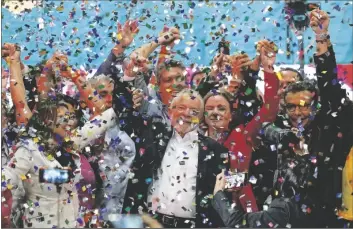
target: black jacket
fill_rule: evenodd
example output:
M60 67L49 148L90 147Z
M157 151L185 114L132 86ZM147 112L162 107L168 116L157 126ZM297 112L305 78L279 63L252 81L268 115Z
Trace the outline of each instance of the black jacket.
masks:
M157 170L160 166L169 141L172 135L172 130L167 128L162 122L161 118L149 118L145 120L142 118L136 117L134 124L140 126L139 132L134 133L139 136L137 147L137 152L141 152L137 155L132 169L135 176L129 182L124 203L123 212L137 213L140 210L147 211L151 203L147 203L148 189L153 177L157 174ZM214 140L199 134L199 149L198 166L196 188L196 227L213 227L222 226L222 221L211 205L211 200L217 174L220 173L222 168L228 168L228 150Z
M341 87L337 78L337 67L335 58L335 54L331 45L327 53L319 56L314 56L314 60L316 65L316 72L317 76L321 107L316 115L309 125L305 127L302 134L308 145L309 156L316 165L312 172L317 178L313 181L315 187L311 193L311 197L315 204L315 218L313 222L317 223L315 227L335 226L331 224L334 220L334 209L341 207L342 179L342 172L347 156L352 145L353 133L353 107L352 102L346 96L346 92ZM291 129L290 122L282 115L278 115L274 125L283 129ZM331 214L332 220L328 219Z
M303 216L300 211L301 210L298 205L292 197L291 199L285 198L277 198L273 200L269 207L267 211L262 211L251 213L245 213L241 207L242 206L236 206L232 207L228 199L223 191L218 191L214 197L212 203L213 206L221 217L226 227L233 228L236 226L240 227L257 228L273 228L280 227L278 228L293 227L291 228L300 227L303 225Z

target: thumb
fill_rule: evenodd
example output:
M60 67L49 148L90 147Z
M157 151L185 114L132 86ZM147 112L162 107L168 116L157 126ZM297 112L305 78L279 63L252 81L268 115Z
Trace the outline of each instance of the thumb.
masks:
M164 24L163 32L167 32L169 29L169 27L165 25Z
M154 219L148 215L147 214L143 214L141 217L143 221L148 227L153 228L163 228L161 224L155 219Z

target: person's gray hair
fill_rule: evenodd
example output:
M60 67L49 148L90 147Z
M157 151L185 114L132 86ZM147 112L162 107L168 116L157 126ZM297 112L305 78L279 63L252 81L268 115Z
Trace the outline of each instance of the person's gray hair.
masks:
M88 80L90 84L94 87L96 87L97 82L100 80L105 80L109 81L113 80L110 75L100 74L101 75L97 75L93 77Z
M184 89L181 91L176 95L171 102L170 106L172 109L175 105L176 101L177 101L182 97L186 95L189 99L193 100L195 99L199 99L201 104L200 113L199 115L202 119L204 112L204 101L202 97L196 90L190 89Z

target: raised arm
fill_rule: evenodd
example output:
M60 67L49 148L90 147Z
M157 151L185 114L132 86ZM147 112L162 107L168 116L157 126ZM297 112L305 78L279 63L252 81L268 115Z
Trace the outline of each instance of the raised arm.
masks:
M134 36L139 32L138 24L137 20L131 21L133 20L127 20L123 26L118 22L117 39L117 43L111 51L107 58L100 66L94 76L103 74L108 76L109 74L113 78L117 78L121 77L122 71L123 62L125 58L124 52L126 48L130 45L134 38Z
M316 67L316 72L320 94L321 102L323 112L337 112L339 107L341 106L341 100L346 97L345 90L341 89L341 85L338 81L337 76L337 67L334 50L333 49L328 32L329 21L329 17L327 13L318 9L315 9L310 14L310 25L315 34L316 40L316 52L314 55L314 59Z
M116 125L116 117L117 117L113 109L114 108L109 108L101 114L95 117L91 120L85 123L84 126L73 131L73 135L71 138L71 142L72 140L74 144L76 149L81 149L89 144L91 141L100 137L105 133L105 131L115 125Z
M27 125L28 121L32 116L32 113L27 103L26 98L26 92L22 74L22 70L21 66L22 64L20 58L20 47L16 45L12 44L5 44L4 48L7 52L7 56L6 60L9 66L10 72L10 91L12 100L15 107L16 121L18 126L23 126Z
M262 48L261 57L261 61L264 68L265 74L265 102L258 113L246 126L247 127L240 126L236 128L230 134L225 143L226 147L233 152L241 152L242 156L242 160L232 160L231 162L232 168L236 168L241 171L248 171L251 158L252 147L254 146L255 140L262 126L261 126L263 122L272 122L275 118L279 108L279 97L277 96L279 85L278 79L275 75L273 67L275 60L275 52L267 53L264 48Z
M96 91L92 84L88 81L86 79L86 75L85 71L77 70L72 72L71 77L72 82L74 82L80 94L80 96L81 100L85 102L85 103L89 109L92 115L92 116L96 116L100 114L107 109L107 107L104 101L99 95Z

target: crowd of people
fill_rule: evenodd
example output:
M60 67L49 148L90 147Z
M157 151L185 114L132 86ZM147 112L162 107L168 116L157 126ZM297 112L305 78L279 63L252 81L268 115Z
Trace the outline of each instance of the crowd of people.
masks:
M2 72L2 227L58 228L91 227L111 228L124 214L141 214L148 227L186 228L201 227L352 227L353 214L352 179L345 175L353 158L353 105L338 79L334 49L329 36L329 18L326 12L315 8L310 14L310 25L316 40L315 64L317 80L310 80L293 68L282 68L277 72L274 68L278 48L274 42L263 40L257 41L255 58L250 58L246 53L230 54L229 43L223 40L218 47L219 51L208 68L193 65L188 71L183 63L174 58L172 50L182 39L178 28L165 26L157 37L126 55L125 51L139 31L138 19L117 25L117 41L108 56L90 79L87 72L70 66L67 55L57 52L49 59L34 66L23 65L20 45L7 43L2 46L2 57L9 67ZM68 170L71 178L67 181L43 180L43 172L49 169ZM76 85L76 96L69 96L62 91L69 80ZM265 87L263 95L256 87L257 80L264 81ZM13 106L9 109L6 92L10 92ZM150 55L160 48L158 59ZM258 76L261 70L264 78Z

